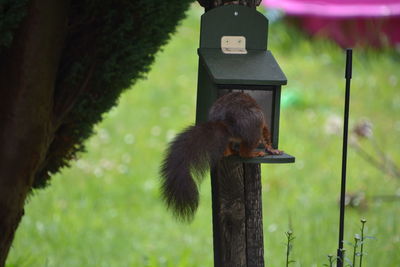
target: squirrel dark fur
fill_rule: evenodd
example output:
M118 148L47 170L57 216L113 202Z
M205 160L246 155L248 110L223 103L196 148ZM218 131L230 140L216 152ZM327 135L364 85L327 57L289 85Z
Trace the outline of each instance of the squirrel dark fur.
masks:
M253 150L261 143L269 154L279 154L283 152L272 148L269 131L262 110L250 95L240 92L231 92L217 99L210 109L208 122L189 127L179 134L175 138L169 145L161 170L161 187L162 195L168 207L173 211L177 218L188 221L192 220L199 203L198 185L208 169L213 167L225 156L237 154L243 157L252 157L263 156L266 152Z

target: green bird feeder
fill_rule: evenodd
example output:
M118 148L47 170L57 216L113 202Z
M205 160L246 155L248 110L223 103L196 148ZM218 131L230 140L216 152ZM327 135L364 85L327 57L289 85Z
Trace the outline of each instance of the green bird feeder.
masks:
M281 86L287 84L287 79L271 52L267 50L268 22L266 17L254 9L238 5L226 5L211 10L202 15L201 20L200 47L198 51L199 58L197 103L196 114L196 123L206 122L210 108L217 98L227 93L236 91L245 92L252 96L263 110L271 135L272 147L278 150ZM240 161L248 163L292 163L296 159L292 156L284 153L280 155L266 155L262 157L250 158L243 158L235 157Z

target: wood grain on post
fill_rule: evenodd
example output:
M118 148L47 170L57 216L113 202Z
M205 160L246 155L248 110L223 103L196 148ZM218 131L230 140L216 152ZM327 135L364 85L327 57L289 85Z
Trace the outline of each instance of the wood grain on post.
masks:
M213 214L214 250L214 267L264 267L264 262L262 210L261 189L261 177L260 164L245 164L227 159L223 159L211 172L212 190Z
M261 175L260 164L250 164L243 164L244 174L245 210L246 226L246 243L247 265L249 267L263 267L264 265L263 229L262 212Z
M211 175L212 185L213 217L214 247L214 267L241 267L246 266L246 245L245 214L244 193L243 164L239 162L234 162L224 158L212 171Z

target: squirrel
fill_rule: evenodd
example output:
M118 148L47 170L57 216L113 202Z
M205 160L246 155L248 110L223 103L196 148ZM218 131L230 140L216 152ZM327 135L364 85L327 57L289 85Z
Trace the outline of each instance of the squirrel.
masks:
M188 127L175 137L171 142L166 152L160 172L161 176L161 189L162 197L168 208L172 210L176 217L184 221L191 221L199 204L198 184L208 169L213 167L224 157L235 155L248 158L264 156L266 152L254 150L260 145L265 146L265 151L270 154L283 154L280 150L272 148L270 133L265 121L263 112L255 100L248 94L240 92L230 92L217 99L210 109L207 122Z

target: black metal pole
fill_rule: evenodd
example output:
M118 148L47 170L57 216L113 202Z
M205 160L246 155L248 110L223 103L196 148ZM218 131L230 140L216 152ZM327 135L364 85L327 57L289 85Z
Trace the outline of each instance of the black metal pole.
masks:
M338 248L337 253L337 267L342 267L344 263L343 243L344 235L344 227L345 205L346 179L347 154L348 132L349 107L350 101L350 83L352 75L352 49L346 49L346 68L345 73L346 85L345 98L344 121L343 137L342 160L342 169L341 184L340 207L339 234Z

